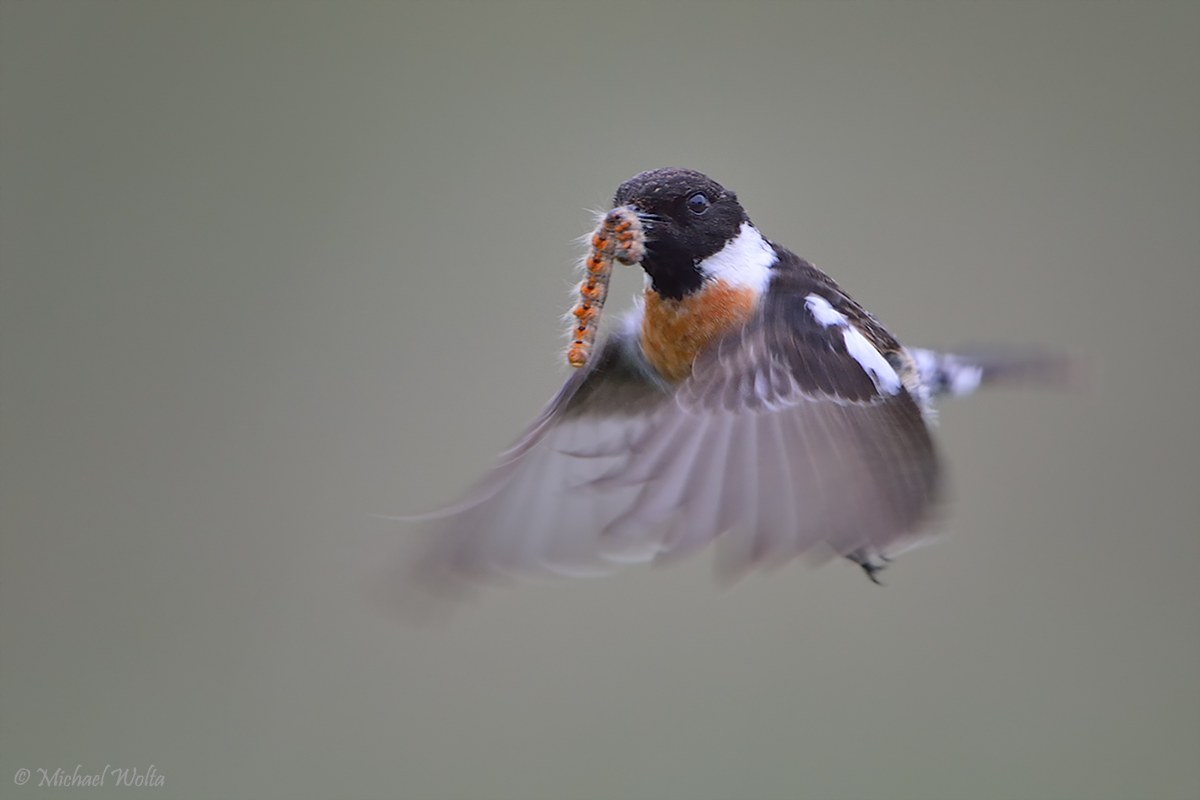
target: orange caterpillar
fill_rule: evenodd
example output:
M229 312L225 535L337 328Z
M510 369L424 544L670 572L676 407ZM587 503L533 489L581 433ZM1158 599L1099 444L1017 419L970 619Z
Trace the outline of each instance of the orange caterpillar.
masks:
M584 262L585 277L578 288L579 300L568 316L571 321L571 343L568 348L567 359L572 367L579 368L587 363L598 326L600 313L607 295L608 285L614 259L628 265L638 264L645 255L645 237L643 228L635 210L626 205L612 209L604 216L591 238L589 252Z

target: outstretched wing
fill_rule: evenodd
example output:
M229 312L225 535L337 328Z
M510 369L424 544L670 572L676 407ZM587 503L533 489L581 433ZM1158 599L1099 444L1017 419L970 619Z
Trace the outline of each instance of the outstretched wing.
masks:
M866 564L925 532L937 504L941 487L939 461L918 400L919 378L909 354L870 316L819 270L779 247L780 255L772 288L759 315L747 326L701 354L675 398L678 415L690 421L691 435L705 440L701 450L725 455L693 462L685 491L673 498L656 495L652 481L645 484L645 506L684 508L685 520L665 540L659 560L685 555L716 538L718 574L734 578L751 568L776 566L817 546ZM644 447L663 454L657 464L644 457L628 471L628 480L647 478L670 470L670 434L659 428Z
M749 325L718 340L696 359L692 375L677 387L666 387L646 364L633 333L610 337L593 364L576 374L489 476L463 502L427 517L422 552L412 561L410 580L442 589L503 576L602 574L621 562L679 559L716 540L718 572L732 578L750 568L776 566L816 547L863 561L881 554L925 527L938 495L938 462L919 405L909 393L906 354L880 326L812 266L783 250L771 291Z
M635 552L610 546L603 533L608 524L634 507L642 487L602 486L604 480L634 462L639 444L659 426L672 403L671 388L656 379L631 334L619 333L609 337L586 366L576 371L515 444L500 456L493 470L459 503L415 519L421 528L415 550L395 580L440 594L463 589L476 582L516 577L604 575L622 561L645 561L655 553L652 542L640 542Z

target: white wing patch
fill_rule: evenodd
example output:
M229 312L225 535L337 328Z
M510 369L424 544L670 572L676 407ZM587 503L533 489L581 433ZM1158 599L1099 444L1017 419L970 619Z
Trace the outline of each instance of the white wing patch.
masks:
M814 293L805 297L805 307L818 323L827 328L836 327L841 329L847 353L853 357L870 377L879 391L891 395L898 393L902 385L902 381L895 370L877 349L847 317L837 310L824 298Z
M835 309L831 305L826 299L818 295L810 294L805 299L806 308L816 321L824 327L841 326L846 326L848 322L847 318Z
M843 336L848 353L857 361L873 380L877 389L886 394L893 395L900 391L902 384L901 379L894 369L883 356L857 328L849 324L843 331Z

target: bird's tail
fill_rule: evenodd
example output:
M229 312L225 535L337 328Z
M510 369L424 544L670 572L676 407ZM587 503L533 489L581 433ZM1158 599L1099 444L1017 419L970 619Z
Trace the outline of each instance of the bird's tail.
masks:
M965 347L952 352L941 352L925 349L913 349L909 351L917 365L922 381L932 397L969 395L981 386L1004 385L1036 385L1054 388L1069 388L1077 385L1079 380L1077 358L1032 347Z

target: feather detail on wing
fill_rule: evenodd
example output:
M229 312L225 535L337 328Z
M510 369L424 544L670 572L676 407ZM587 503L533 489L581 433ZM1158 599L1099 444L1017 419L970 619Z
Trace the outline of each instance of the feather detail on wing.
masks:
M604 574L621 562L674 562L717 540L716 571L730 580L752 569L776 567L816 547L839 555L880 554L923 533L937 502L940 484L937 457L918 404L894 376L880 375L889 362L869 357L900 347L827 279L817 285L805 269L825 278L799 259L785 271L749 325L721 339L697 356L691 376L675 387L665 385L647 365L632 335L610 337L594 361L574 376L500 463L464 501L425 518L420 551L410 563L406 579L439 593L496 578ZM805 309L805 297L818 289L845 322Z

